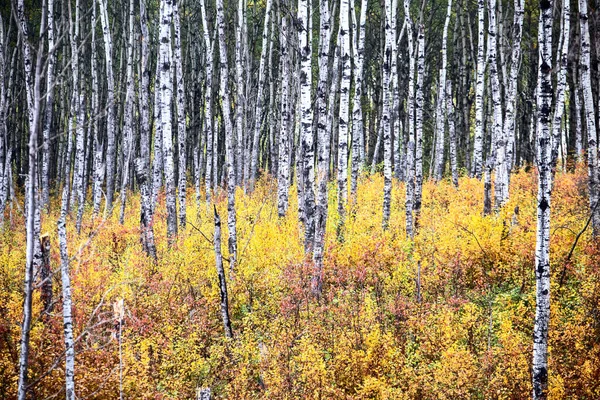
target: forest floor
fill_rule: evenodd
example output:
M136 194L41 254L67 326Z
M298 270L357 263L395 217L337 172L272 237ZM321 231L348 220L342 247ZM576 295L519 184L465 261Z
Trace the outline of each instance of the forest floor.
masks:
M379 175L361 178L357 199L349 207L343 244L336 241L337 212L335 186L331 184L322 298L313 298L310 287L311 263L304 262L303 239L298 219L295 189L291 191L288 215L280 220L277 215L276 182L265 177L250 197L238 190L237 205L239 263L232 273L225 261L234 339L226 339L220 317L218 280L215 265L212 210L202 199L198 209L193 188L188 193L188 225L169 248L166 237L164 198L160 198L154 225L158 255L156 264L143 253L139 238L139 195L129 196L123 225L119 225L117 208L110 219L94 218L87 209L80 235L75 232L74 214L68 222L76 345L75 384L78 399L115 399L119 392L119 347L113 305L123 298L125 313L122 335L123 389L126 399L192 399L197 387L210 387L215 398L415 399L528 398L531 392L530 371L535 300L534 264L537 179L534 170L512 174L510 202L497 213L483 217L483 183L462 177L457 190L449 181L425 183L419 231L413 243L405 237L404 186L394 182L390 228L384 232L381 227L383 178ZM551 249L552 291L549 368L551 398L600 398L600 249L586 230L569 256L575 240L589 218L586 171L583 165L572 174L557 173L552 204ZM16 393L25 252L25 227L20 209L8 210L4 230L0 235L0 398L11 398ZM42 216L42 231L50 234L55 303L51 315L44 315L38 289L34 296L34 318L31 334L30 378L33 398L64 397L64 383L60 265L57 234L59 199L54 197L50 214ZM225 192L215 195L222 221L227 216ZM227 258L227 227L223 222L223 252ZM420 265L420 301L416 293Z

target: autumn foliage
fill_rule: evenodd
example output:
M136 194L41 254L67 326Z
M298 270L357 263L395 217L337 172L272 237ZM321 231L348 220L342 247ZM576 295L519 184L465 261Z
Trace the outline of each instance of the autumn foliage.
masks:
M227 262L229 297L234 339L225 338L219 312L219 292L212 240L213 227L212 210L202 199L198 209L191 189L188 198L188 224L171 247L167 247L164 199L160 199L154 224L159 262L145 256L139 241L139 195L129 196L124 225L118 223L118 211L106 220L87 209L81 233L77 235L73 218L68 222L76 343L76 387L78 398L95 399L118 398L119 385L118 328L113 313L113 303L124 298L125 314L122 334L125 399L193 399L197 387L210 387L217 398L398 399L518 399L531 397L530 370L535 299L534 262L537 178L534 170L517 172L511 179L511 199L500 212L483 217L483 186L476 179L462 178L458 190L449 182L425 183L418 233L413 243L405 237L403 184L394 183L390 227L385 233L381 228L383 178L379 175L362 177L356 199L350 199L343 244L336 241L337 212L335 188L331 187L322 298L316 299L311 292L312 264L305 262L294 188L288 215L282 219L277 217L276 182L264 178L250 196L238 189L237 198L239 265L230 273ZM573 246L589 217L586 169L582 166L573 173L557 175L553 197L551 250L552 290L549 367L551 398L600 399L600 249L587 230ZM13 206L0 239L0 398L13 398L16 393L25 250L24 216ZM35 290L30 365L31 398L42 399L53 395L64 396L62 321L56 211L42 217L42 231L50 233L55 303L51 314L43 314L39 288ZM218 212L226 216L225 192L216 195ZM416 292L420 264L420 302ZM50 209L59 210L57 198Z

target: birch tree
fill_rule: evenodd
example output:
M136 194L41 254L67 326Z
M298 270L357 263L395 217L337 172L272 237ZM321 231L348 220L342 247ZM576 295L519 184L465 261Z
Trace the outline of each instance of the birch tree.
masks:
M120 196L121 198L120 223L123 224L124 218L128 182L129 178L129 167L133 156L134 140L133 114L134 96L133 61L134 11L134 5L133 0L129 0L129 28L127 48L126 94L125 101L125 116L124 114L125 125L123 143L124 158L123 173Z
M221 249L221 223L219 214L218 214L215 205L214 210L214 243L216 266L219 281L220 301L220 309L222 321L224 326L225 334L227 338L233 338L233 333L229 316L227 284L223 264L223 259Z
M412 238L414 235L414 224L413 215L415 188L415 138L414 134L415 130L414 117L414 103L415 89L414 85L415 63L415 57L413 40L413 24L410 15L410 0L404 0L404 8L407 31L409 62L408 91L406 103L407 117L406 127L408 134L408 140L406 152L406 200L405 204L406 224L406 232L408 237Z
M338 37L341 53L342 72L340 88L340 101L338 143L338 212L340 219L338 225L338 239L343 232L345 223L346 207L348 195L348 164L349 132L348 128L350 107L351 63L350 49L351 45L350 38L350 31L349 16L350 8L349 3L354 0L341 0L340 9L340 23Z
M38 136L38 127L40 115L40 82L42 74L41 68L43 48L40 40L35 67L35 71L32 71L33 59L29 36L28 22L25 15L24 0L18 0L17 5L16 16L20 31L26 93L29 130L28 157L28 176L26 188L26 260L24 280L23 320L21 326L18 387L18 400L25 400L27 395L29 356L29 344L32 314L32 296L34 272L34 259L36 244L38 240L36 233L39 229L36 225L36 213L39 217L36 191L38 154L37 150ZM44 31L44 16L42 12L42 25L40 31Z
M363 83L365 31L368 0L361 0L361 5L358 30L353 29L354 55L353 59L354 65L353 77L354 79L354 93L352 105L352 162L351 185L351 194L355 196L357 189L359 171L365 160L364 149L363 116L361 104L362 89ZM354 1L350 1L351 14L354 28L356 26L356 17L354 9Z
M451 172L452 182L455 187L458 187L458 176L457 153L457 141L455 129L455 115L452 91L452 82L448 79L446 87L446 92L445 96L446 100L446 116L448 125L449 141L449 152Z
M551 110L553 94L551 70L552 70L552 25L553 1L540 2L540 11L538 36L539 50L539 60L537 98L537 163L538 173L537 218L535 264L536 288L536 306L535 321L533 333L533 350L532 373L533 399L546 399L548 394L548 331L550 314L550 209L552 184L551 135ZM582 0L580 6L586 2ZM579 12L585 12L584 8Z
M49 53L47 60L46 83L46 106L43 118L42 141L43 139L42 152L41 190L42 194L41 207L45 207L48 209L49 202L50 182L49 184L50 154L49 155L51 135L50 131L52 123L54 100L54 72L56 61L55 40L54 17L54 0L47 0L47 36ZM94 4L93 17L93 21L95 21L95 2ZM2 36L0 46L3 47L4 40ZM4 76L0 77L2 81L2 85L4 85ZM94 31L91 35L95 35ZM4 212L1 208L0 212ZM3 163L0 163L1 168Z
M266 73L265 68L268 47L268 32L271 10L271 6L272 0L267 0L266 4L262 40L262 46L259 64L257 96L256 102L253 135L251 162L250 181L252 191L254 187L254 181L256 180L258 172L259 150L259 144L261 128L263 101L263 95L265 88Z
M485 28L484 24L485 12L485 0L478 0L478 36L477 55L476 78L475 105L475 124L474 143L472 169L472 173L477 179L481 179L483 168L483 115L484 111L483 107L484 85L485 61L484 55L485 53Z
M590 67L590 47L589 18L587 10L587 2L584 0L579 0L580 39L581 41L580 75L584 104L584 112L587 136L588 175L590 199L590 207L592 214L592 225L594 237L600 235L600 208L595 206L600 198L598 184L598 151L595 112Z
M388 227L390 215L390 210L392 183L392 152L391 129L391 96L392 92L390 87L393 43L395 39L395 18L393 15L396 11L395 6L397 1L386 2L385 13L386 22L385 23L385 44L383 66L383 104L382 117L383 133L384 155L384 182L383 213L382 226L384 230Z
M489 0L489 8L488 55L492 97L493 109L493 133L492 133L495 152L495 167L496 171L494 188L495 190L494 202L497 210L505 203L509 196L509 175L508 163L506 159L506 154L507 142L504 136L500 81L499 77L497 55L497 36L498 32L496 18L496 0Z
M415 229L418 228L419 217L421 208L423 171L423 116L424 96L423 91L425 67L425 43L424 26L420 25L418 30L417 51L417 78L415 102L415 180L414 203L414 223Z
M206 58L205 65L206 65L205 72L206 72L205 79L203 124L204 134L206 138L206 163L205 176L206 198L207 203L210 203L213 184L212 175L213 177L213 141L212 118L212 84L213 62L213 46L211 42L206 16L206 9L204 0L200 0L200 6L201 10L203 34L205 46L207 50L205 54Z
M444 123L446 100L446 79L447 57L447 41L448 27L450 22L452 5L452 0L448 0L446 16L443 30L441 55L442 59L442 65L439 73L437 106L436 111L436 134L434 175L434 179L437 181L441 180L443 172L444 162L445 125Z
M313 250L314 236L314 164L313 134L312 129L313 121L311 103L311 48L308 36L309 32L309 5L308 0L299 0L298 7L298 38L301 56L300 71L300 110L301 114L300 121L300 144L299 159L301 173L298 177L299 194L299 201L302 205L302 213L305 230L305 253L310 256Z
M289 168L290 158L290 148L289 133L292 129L292 121L290 117L290 83L291 85L290 70L291 59L288 49L288 32L287 17L283 15L281 21L280 49L282 61L281 82L281 121L279 133L279 142L278 155L279 159L277 172L278 176L278 213L279 217L283 217L287 214L288 205L290 174Z
M160 45L159 52L160 78L160 119L162 136L166 197L167 219L167 233L171 241L177 234L177 220L176 193L172 131L172 118L171 113L173 89L173 79L172 62L173 58L171 44L171 25L173 17L173 4L172 0L161 0L160 17L160 33L159 37Z
M106 152L106 210L111 213L113 200L115 183L115 158L116 154L115 131L115 115L114 111L115 101L115 86L113 70L112 45L112 37L110 29L108 14L105 0L98 0L99 4L104 43L107 87L107 104L106 141L107 145Z
M177 130L178 134L177 138L178 152L178 190L179 212L179 224L181 229L185 230L186 224L186 205L187 183L186 145L187 141L185 103L185 87L183 65L183 60L181 46L181 34L179 8L176 0L173 0L173 14L174 36L175 47L174 50L174 60L176 75L176 81L177 91L176 95L177 107Z
M559 149L561 142L562 123L565 106L565 99L567 84L566 78L567 78L568 59L570 32L570 1L562 0L561 35L559 42L559 55L557 61L560 67L557 75L556 86L556 97L552 122L552 136L551 140L552 144L552 154L551 156L554 173L559 156Z
M223 4L223 0L217 0L217 20L219 40L220 74L220 93L223 115L223 123L225 130L226 165L227 173L228 221L229 237L228 242L230 262L230 267L233 272L235 268L237 257L237 235L236 222L235 193L236 187L235 170L233 162L234 153L233 140L233 129L231 120L231 116L229 92L227 85L228 72L227 51L225 40L225 24Z
M524 0L514 0L513 42L511 54L511 59L510 74L508 78L508 84L506 93L504 127L504 137L506 141L506 154L505 161L507 164L508 176L510 182L510 172L512 168L514 160L516 131L516 100L521 53L521 46L522 30L524 10Z
M327 99L329 50L331 30L329 8L327 0L320 0L319 59L319 78L317 92L316 118L317 122L317 170L316 183L317 189L316 210L308 209L313 206L306 202L306 216L314 219L310 225L307 219L305 241L314 240L313 248L314 252L313 257L315 265L311 282L312 292L319 297L322 290L322 263L328 207L327 185L329 177L331 130L328 122ZM306 194L313 189L305 187ZM340 36L344 25L340 24ZM315 229L310 233L308 229ZM334 64L334 74L336 69Z

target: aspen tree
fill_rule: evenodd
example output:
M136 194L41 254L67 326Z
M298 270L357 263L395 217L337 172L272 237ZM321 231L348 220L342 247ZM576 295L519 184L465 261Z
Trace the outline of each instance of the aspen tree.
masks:
M444 122L446 114L445 108L447 104L445 99L446 95L446 80L447 58L447 45L448 27L450 22L452 7L452 0L448 0L446 16L443 30L442 43L442 65L439 73L438 88L438 94L436 112L436 135L435 152L434 175L435 182L441 180L443 172L444 164L445 125Z
M553 4L552 0L545 0L540 3L539 26L538 30L539 58L537 96L537 157L538 179L536 243L535 258L536 295L536 308L533 338L532 382L533 390L533 400L545 400L548 395L548 330L550 318L550 210L552 185L551 134L551 111L553 95L552 78L552 25ZM579 11L584 15L585 7ZM582 0L579 7L587 2Z
M233 160L234 155L233 138L234 134L231 119L231 115L229 91L227 87L228 71L227 50L225 40L225 24L223 4L223 0L217 0L217 18L219 46L220 68L220 93L223 116L223 123L225 130L226 172L227 171L228 222L229 236L228 242L230 262L230 267L233 272L237 259L237 235L236 222L235 193L236 187L235 170Z

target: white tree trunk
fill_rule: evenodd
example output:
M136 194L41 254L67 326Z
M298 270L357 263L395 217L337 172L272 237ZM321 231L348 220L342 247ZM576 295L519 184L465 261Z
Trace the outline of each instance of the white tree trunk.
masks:
M18 24L20 29L27 105L29 129L28 164L28 177L26 187L26 260L24 286L23 319L21 326L18 390L18 400L25 400L27 395L27 387L29 352L29 341L32 316L32 296L34 272L34 260L36 249L39 245L38 235L39 231L39 210L37 206L36 184L37 180L37 160L38 126L40 115L40 96L39 92L43 47L41 43L38 52L38 56L36 64L35 79L32 75L33 58L29 42L28 27L28 22L25 15L24 0L18 0L16 14ZM42 32L45 29L42 14ZM11 177L5 175L7 180Z
M98 54L96 48L96 28L97 22L96 7L96 0L93 0L91 21L92 25L91 40L92 55L91 59L92 95L92 103L91 107L93 116L92 119L92 132L94 136L94 142L93 146L94 150L93 195L93 210L94 216L98 214L100 210L100 206L102 198L102 184L104 180L105 165L103 162L103 145L101 141L101 133L98 127L99 99L99 85L97 69L97 60Z
M230 267L233 272L237 258L237 236L236 221L235 194L236 184L234 162L234 149L233 144L234 134L231 119L231 106L228 87L227 86L228 71L227 52L225 41L225 24L223 4L223 0L217 0L217 19L219 39L220 73L220 92L223 115L223 122L225 130L225 139L227 182L228 206L228 220L229 238L228 242L230 262Z
M558 63L560 67L557 77L556 97L552 122L552 160L554 171L559 157L559 149L561 145L562 130L561 126L565 107L565 99L567 87L567 75L570 29L570 3L563 0L562 11L561 47L557 50L559 51Z
M537 96L537 160L538 174L537 219L535 263L536 289L536 310L533 337L533 351L532 374L533 400L546 400L548 392L548 331L550 315L550 209L552 184L551 135L551 111L553 95L551 70L552 72L552 0L540 2L540 12L538 32L539 54L539 62Z
M472 173L477 179L481 179L483 168L483 118L484 110L483 104L485 63L485 28L484 24L485 12L485 0L478 0L478 39L477 56L476 79L475 106L475 125L474 144L472 168Z
M390 215L392 183L392 141L391 134L392 93L390 86L393 48L395 40L396 0L390 2L386 2L385 9L385 44L383 64L383 101L382 120L384 155L384 186L382 226L384 230L388 227Z
M315 264L311 284L312 290L315 295L320 296L322 289L322 263L328 207L327 185L329 176L331 131L328 119L327 102L328 74L329 70L328 65L329 45L331 32L329 8L327 0L320 0L319 59L319 78L317 90L316 116L317 122L317 169L316 180L317 192L316 205L312 206L306 203L306 209L307 221L305 239L308 247L308 240L314 240L312 246L314 251L313 258ZM310 225L308 218L312 218L314 222ZM334 63L334 74L338 72ZM305 189L307 195L311 188ZM340 23L340 34L342 29L342 23ZM313 233L308 231L314 229Z
M283 14L281 22L280 45L282 71L280 72L281 80L281 121L279 133L279 143L278 154L279 158L277 175L278 177L278 213L279 217L284 217L287 212L289 200L290 170L289 166L290 160L290 147L289 132L293 131L292 122L290 118L290 86L291 84L290 73L291 56L288 51L288 33L287 16Z
M510 76L508 78L505 106L504 135L506 142L506 156L505 161L508 167L509 183L510 181L510 172L513 166L515 151L516 127L516 99L518 83L518 77L520 66L522 29L524 12L524 0L514 0L513 42L511 56Z
M124 155L123 172L120 197L121 201L120 218L120 223L123 224L124 220L125 208L127 193L127 189L129 182L129 170L133 155L134 143L134 125L133 121L134 115L134 91L133 68L134 22L134 4L133 0L129 0L129 28L127 50L126 90L124 113L124 118L125 122L123 144L122 148L125 153Z
M173 7L174 39L175 42L174 55L177 91L176 95L177 107L177 118L178 136L177 140L178 148L178 190L179 212L179 224L181 229L185 230L186 224L187 171L186 151L187 147L186 119L185 106L185 87L183 65L183 60L181 46L181 35L179 9L177 0L173 0Z
M69 271L69 257L67 245L66 220L68 209L68 200L69 194L68 187L66 184L63 189L60 218L57 225L58 230L61 264L62 297L63 309L63 326L65 346L65 371L66 393L66 399L75 400L74 372L74 367L75 357L73 331L72 303L71 294L71 287Z
M257 97L255 110L251 159L250 174L250 185L252 191L253 189L256 178L257 180L259 156L259 144L262 125L263 101L263 95L265 88L266 73L265 69L268 47L268 33L272 0L267 0L266 4L263 30L262 35L262 48L260 58L258 76L258 80Z
M436 111L436 136L435 153L434 176L435 181L441 180L444 167L445 121L444 121L446 113L445 112L446 101L445 101L447 57L447 39L448 27L450 22L452 5L452 0L448 0L446 17L443 30L442 43L442 65L439 73L437 106Z
M302 206L305 228L305 253L311 255L313 250L314 234L314 226L315 200L314 189L315 173L314 169L313 122L311 96L311 46L309 40L309 4L308 0L299 0L298 9L298 22L297 22L301 56L300 85L300 101L301 117L299 162L303 165L301 167L302 175L297 178L302 180L302 193L299 200L302 202Z
M348 166L349 144L349 129L348 129L350 105L351 67L349 10L350 8L349 4L351 0L342 0L340 7L340 26L338 36L341 54L342 72L340 87L340 103L339 120L338 143L338 213L340 218L338 226L338 238L344 229L347 199L348 197ZM337 68L336 63L334 65L334 72Z
M356 17L354 9L354 1L350 1L350 7L353 27L354 49L354 55L353 59L354 65L354 70L353 74L354 80L354 92L352 108L352 164L351 187L351 192L353 196L356 194L359 172L365 161L364 148L364 136L363 127L364 127L361 103L363 71L364 67L364 53L365 33L366 17L368 0L361 0L361 5L358 30L356 28Z
M509 176L508 161L506 155L507 145L507 141L504 136L503 123L503 118L500 81L499 77L497 55L497 37L496 8L496 0L489 0L489 26L488 39L489 43L488 54L493 107L493 120L492 124L493 130L492 134L495 145L495 167L496 171L494 188L495 190L495 206L498 210L508 200L509 194Z
M454 106L452 92L452 82L447 80L446 93L446 116L448 124L449 142L449 151L452 182L455 187L458 187L458 177L457 154L457 140L455 130L455 121Z
M115 157L116 153L115 132L115 113L114 109L115 103L115 85L113 71L112 46L112 38L110 30L108 14L105 0L98 0L99 2L101 21L103 33L105 53L107 88L107 121L106 125L107 133L106 166L106 210L111 213L114 194L115 180Z
M246 26L245 28L246 18L245 19L246 10L245 5L243 0L238 0L235 52L236 78L236 89L235 112L237 140L236 143L236 170L237 184L242 184L243 180L243 175L244 161L249 161L244 159L245 152L244 139L244 126L243 122L246 111L246 104L244 78L244 49Z
M52 123L54 96L54 71L56 60L56 50L54 50L54 41L55 37L54 24L54 0L48 0L47 5L48 10L47 25L47 33L49 54L47 60L48 65L46 75L46 106L43 123L43 137L42 160L41 183L42 195L41 208L48 208L49 204L49 170L50 164L49 155L49 145L51 138L50 130ZM94 43L91 56L95 57ZM93 19L95 22L95 1L94 4L94 15ZM4 79L2 75L2 84L4 86ZM94 41L95 32L92 33ZM0 213L4 209L0 207ZM0 163L0 168L2 168L2 163ZM1 104L0 108L4 108ZM0 113L4 110L0 109ZM2 44L4 42L2 37Z
M200 0L204 41L206 49L206 59L205 70L206 74L205 78L204 103L204 120L203 127L206 139L206 163L205 176L206 198L206 202L210 204L213 184L213 140L212 117L212 84L213 62L213 46L211 42L206 16L206 9L204 0Z
M407 117L406 127L408 139L406 151L406 200L405 204L406 224L406 232L408 237L412 238L414 235L414 223L413 216L415 185L415 160L414 111L414 103L415 89L414 85L415 63L415 57L413 39L413 24L410 15L410 0L404 0L405 22L406 20L407 31L409 62L408 91L406 103Z
M172 117L171 113L173 92L173 58L171 44L171 26L173 15L173 0L161 0L160 19L160 33L159 38L160 44L158 61L160 68L160 117L162 136L166 197L167 221L167 234L171 241L177 234L177 217L176 196L172 128Z
M600 198L598 185L599 181L598 170L598 149L594 102L590 72L590 38L587 5L587 1L580 0L579 5L581 41L581 53L580 66L581 82L584 104L584 111L588 144L587 152L588 160L589 189L590 197L590 205L592 212L592 224L594 237L600 235L600 208L595 206Z
M417 80L415 102L415 189L414 212L414 222L415 230L418 229L422 197L423 165L423 118L424 96L423 91L425 67L425 49L424 26L420 24L418 33L417 62Z

